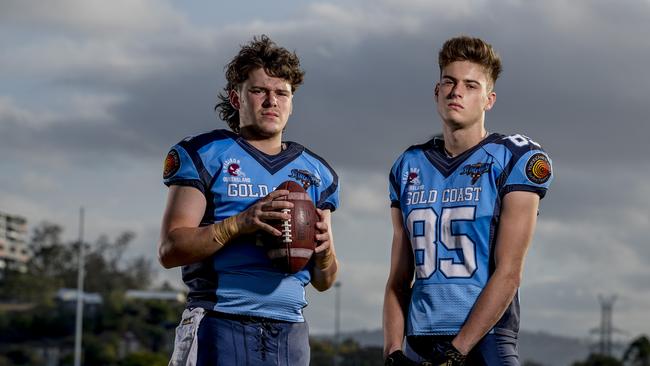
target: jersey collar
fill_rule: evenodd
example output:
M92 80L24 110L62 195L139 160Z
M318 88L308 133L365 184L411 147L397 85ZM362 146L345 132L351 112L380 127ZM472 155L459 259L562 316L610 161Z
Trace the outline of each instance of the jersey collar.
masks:
M289 141L283 142L287 147L279 153L274 155L270 155L263 152L254 147L247 141L240 136L235 140L239 145L243 149L271 174L275 174L276 173L298 157L303 152L304 148L303 146L297 143Z
M490 143L498 139L500 135L496 133L492 133L486 137L473 147L454 157L449 157L446 152L444 146L444 140L439 137L435 137L425 144L423 151L424 155L429 161L443 176L448 177L475 152L480 149L486 144Z

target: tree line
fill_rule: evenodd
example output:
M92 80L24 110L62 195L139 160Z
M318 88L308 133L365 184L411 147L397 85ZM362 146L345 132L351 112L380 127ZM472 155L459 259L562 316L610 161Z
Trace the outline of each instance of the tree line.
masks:
M25 273L4 270L0 279L0 366L21 365L73 365L75 307L56 300L56 292L62 288L76 288L79 245L85 245L85 291L101 294L102 305L87 308L84 314L83 359L85 365L132 366L166 366L173 347L174 331L185 304L159 300L128 300L124 295L126 290L152 290L156 265L150 257L128 255L129 246L135 237L132 232L123 232L113 238L103 235L93 243L82 243L62 240L63 227L55 224L43 223L34 228L28 244L32 253ZM332 341L311 338L311 366L330 366L336 363L340 366L367 366L383 364L381 347L363 347L351 339L344 340L338 347ZM576 362L571 366L650 366L650 342L646 336L640 336L631 342L621 359L593 354L583 361ZM173 290L168 284L164 284L156 290ZM534 362L526 361L523 366L540 366Z
M128 255L129 246L134 238L133 232L123 232L113 238L103 235L95 243L82 243L62 240L63 227L50 223L42 223L34 228L28 244L32 253L25 273L6 271L0 277L0 366L19 365L56 365L65 366L73 364L75 313L74 303L65 304L56 300L57 291L63 288L76 288L79 245L85 245L85 292L101 294L102 305L89 305L85 307L83 337L83 365L131 366L166 366L173 347L174 331L185 304L158 300L128 300L124 295L127 290L151 290L156 271L152 258ZM352 340L345 340L338 348L330 341L311 339L313 366L333 365L334 358L338 358L340 366L365 366L382 364L381 348L363 348ZM156 290L173 290L169 285L164 284Z
M98 306L88 305L84 314L83 345L83 359L85 365L167 365L174 329L184 304L156 300L138 301L128 300L124 296L126 290L150 290L155 274L154 265L149 257L128 255L129 246L134 238L133 232L123 232L113 238L103 235L93 243L82 243L62 240L63 228L57 224L43 223L34 228L28 244L32 255L27 265L27 273L5 271L0 282L0 301L4 310L0 311L0 365L43 365L48 364L71 365L73 361L75 314L75 305L56 300L56 293L63 288L76 288L79 245L85 245L85 292L101 294L102 304Z

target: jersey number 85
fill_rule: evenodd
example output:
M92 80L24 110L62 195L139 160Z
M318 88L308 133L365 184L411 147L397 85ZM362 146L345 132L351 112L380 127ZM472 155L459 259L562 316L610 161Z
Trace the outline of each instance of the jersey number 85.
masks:
M440 215L431 208L421 208L412 210L406 218L406 222L415 258L415 270L417 279L428 279L438 268L446 278L470 278L475 272L477 267L475 243L468 235L455 233L452 229L452 223L456 221L475 221L476 206L463 206L461 207L444 207ZM442 245L448 251L456 251L456 258L439 256L438 244Z

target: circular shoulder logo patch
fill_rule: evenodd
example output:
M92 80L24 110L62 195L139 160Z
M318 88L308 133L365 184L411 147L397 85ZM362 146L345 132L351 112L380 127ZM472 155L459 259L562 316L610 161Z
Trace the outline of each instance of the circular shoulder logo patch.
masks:
M550 163L545 155L541 153L536 153L529 158L526 165L526 175L529 180L534 183L538 184L542 184L548 181L552 174L551 169Z
M172 148L167 155L164 162L163 176L164 180L169 178L176 174L180 167L180 159L178 154L176 150Z

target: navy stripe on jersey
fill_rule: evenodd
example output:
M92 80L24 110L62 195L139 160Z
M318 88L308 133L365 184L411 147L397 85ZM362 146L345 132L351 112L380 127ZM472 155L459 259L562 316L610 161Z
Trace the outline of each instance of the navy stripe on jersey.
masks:
M181 141L187 143L187 145L192 147L194 150L198 150L204 146L210 143L217 141L226 139L230 139L235 140L240 136L230 131L221 129L217 129L209 132L187 138Z
M504 188L504 186L510 174L517 164L519 160L517 159L510 159L510 160L497 180L497 184L500 190L500 196L502 197L511 192L519 190L537 193L540 197L540 199L545 197L546 192L546 188L527 185L525 184L510 185ZM493 144L504 145L516 156L523 155L530 150L530 146L528 144L522 147L520 147L514 144L507 138L503 135L499 134L492 134L500 138L492 142Z
M393 173L392 169L389 175L389 183L394 191L395 193L400 192L399 185L397 179ZM399 200L391 200L391 207L400 207L400 203Z
M332 167L322 158L305 147L304 149L305 152L319 161L329 170L333 177L333 181L321 194L320 198L315 206L321 209L328 209L333 212L336 208L330 203L326 202L329 197L337 191L338 185L338 176Z
M196 147L195 148L196 144L193 139L188 141L182 141L178 144L185 149L192 160L199 174L199 176L204 186L203 193L205 193L209 188L209 183L212 178L210 174L206 169ZM202 144L198 146L203 146Z
M198 136L194 138L185 140L179 143L189 154L197 170L205 188L202 192L203 192L206 198L206 209L201 220L201 226L205 226L214 222L214 198L211 189L213 183L218 174L212 177L205 167L198 151L201 148L207 144L217 140L232 138L232 135L222 130L217 130Z
M216 172L209 183L209 187L210 197L207 201L206 209L203 218L201 222L201 226L209 225L217 221L217 219L215 215L216 209L215 199L213 187L218 181L222 174L222 169L216 171Z
M518 289L512 301L502 316L499 320L495 325L493 329L495 334L501 334L510 336L516 338L519 331L520 318L520 314L519 293Z
M508 193L515 191L523 191L532 192L538 194L540 197L540 199L544 197L547 191L547 189L539 187L536 187L528 185L522 185L509 185L502 190L502 194L500 195L504 196Z
M206 197L206 209L202 218L199 226L201 227L213 224L217 221L214 214L216 207L214 203L214 195L210 192Z
M175 180L169 183L169 185L187 186L196 188L200 191L205 195L206 194L206 190L204 185L201 181L194 179L178 179L180 180Z
M472 148L455 157L447 157L444 148L444 141L440 138L437 137L422 145L417 145L408 149L421 148L428 159L444 177L447 177L456 171L461 164L464 164L468 157L470 157L473 153L484 145L493 142L499 138L499 134L492 134L484 139L478 144Z
M509 174L512 169L512 166L507 166L501 173L497 178L495 182L500 192L502 192L505 184L508 178ZM501 194L502 198L504 194Z
M188 297L188 307L203 307L203 304L212 304L216 302L217 298L216 294L213 290L218 282L218 276L211 263L213 258L209 258L201 262L188 265L182 266L182 279L189 289Z
M504 186L510 174L516 165L519 159L511 159L505 167L498 181L499 185L500 195L502 198L506 194L513 191L515 189L504 189ZM507 140L502 138L500 141L496 141L495 143L507 146L511 151L517 151L516 147L512 143L508 144L505 142L509 140ZM525 189L529 191L532 189Z
M186 138L178 143L187 153L190 157L199 175L200 181L185 179L176 179L170 182L169 185L191 186L197 188L205 195L208 200L210 199L209 194L212 178L210 174L205 168L203 162L198 153L199 149L209 143L220 140L232 138L234 134L224 130L213 130L213 131L196 136Z
M262 166L269 172L272 174L276 173L294 160L303 152L304 148L302 145L294 142L285 142L287 148L276 155L269 155L262 152L257 149L245 140L242 138L237 138L237 143L257 161Z

